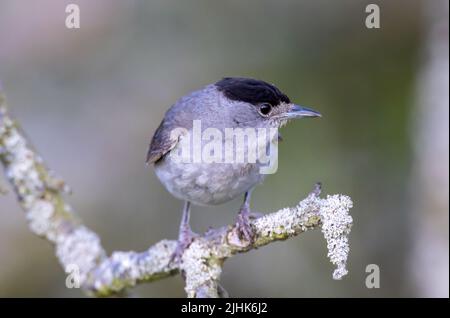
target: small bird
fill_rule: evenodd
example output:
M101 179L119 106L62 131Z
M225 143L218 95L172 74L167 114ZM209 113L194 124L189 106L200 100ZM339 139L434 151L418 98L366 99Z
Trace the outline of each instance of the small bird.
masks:
M201 122L202 132L209 128L215 128L221 133L231 128L254 129L278 129L291 119L306 117L321 117L320 113L311 109L293 104L288 97L273 85L261 80L236 77L227 77L213 84L208 85L181 98L168 110L152 138L147 155L147 164L154 164L156 175L168 191L175 197L184 201L177 248L172 259L180 260L182 254L195 236L189 225L191 203L203 206L219 205L244 194L244 200L237 217L236 224L240 237L248 242L252 242L254 234L250 225L250 220L253 216L250 210L250 198L253 188L265 178L266 174L262 174L260 169L263 164L259 161L251 162L207 162L200 160L192 160L185 162L174 160L172 155L180 152L183 144L192 145L191 134L197 121ZM269 139L256 141L265 149L278 140ZM208 140L201 139L201 148L206 146ZM233 148L236 153L243 148ZM247 142L246 146L251 146L253 142ZM228 141L224 138L222 146ZM219 148L219 152L224 150Z

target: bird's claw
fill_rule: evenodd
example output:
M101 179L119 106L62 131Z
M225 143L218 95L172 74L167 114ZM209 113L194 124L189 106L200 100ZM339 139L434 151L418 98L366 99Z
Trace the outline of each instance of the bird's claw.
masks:
M183 254L190 245L194 239L194 238L198 235L190 230L189 231L185 233L178 239L176 248L170 258L170 263L174 263L178 264L181 262Z
M236 227L240 238L243 239L248 242L253 243L255 235L255 233L250 221L251 215L250 213L239 213L237 217Z

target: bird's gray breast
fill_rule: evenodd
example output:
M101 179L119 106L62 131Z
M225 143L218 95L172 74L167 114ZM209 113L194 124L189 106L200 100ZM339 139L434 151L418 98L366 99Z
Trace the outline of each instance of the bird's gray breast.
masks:
M238 163L212 162L180 162L180 160L174 160L172 155L167 155L155 165L156 175L171 194L180 199L189 201L198 205L215 205L223 203L233 199L249 190L259 183L263 181L265 175L260 173L260 164L257 162L252 163L248 162ZM173 152L179 151L180 144L170 151Z

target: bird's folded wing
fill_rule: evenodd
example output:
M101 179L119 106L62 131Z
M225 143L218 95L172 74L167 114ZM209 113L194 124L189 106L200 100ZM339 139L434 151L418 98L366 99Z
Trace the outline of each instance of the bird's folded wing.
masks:
M161 159L172 149L177 145L180 136L175 134L171 133L171 130L167 126L164 120L163 120L157 129L154 134L147 153L147 157L146 161L148 164L157 162Z

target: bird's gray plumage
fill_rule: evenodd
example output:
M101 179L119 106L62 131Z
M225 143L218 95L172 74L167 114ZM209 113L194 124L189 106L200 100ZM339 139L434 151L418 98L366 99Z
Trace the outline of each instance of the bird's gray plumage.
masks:
M257 120L259 116L253 106L245 103L230 100L213 85L209 85L182 98L169 109L154 136L150 145L148 156L149 162L155 163L155 169L157 176L170 193L180 199L187 200L198 205L215 205L231 200L247 191L263 180L264 176L259 173L259 163L243 163L175 163L167 156L171 150L176 151L180 139L185 136L171 137L170 131L179 127L191 130L194 120L201 119L202 129L213 127L222 131L226 128L251 127L258 125Z
M214 205L228 201L248 191L263 180L265 175L260 173L260 163L207 163L203 162L195 163L186 163L174 162L169 155L172 151L179 151L180 142L185 136L181 134L170 134L173 130L180 127L191 131L195 120L201 120L201 125L203 130L210 127L216 128L223 132L225 128L262 128L279 127L288 120L283 115L293 107L288 97L272 85L262 81L242 78L226 78L214 84L208 85L181 98L167 111L150 144L147 157L148 163L154 163L157 176L170 193L180 199L189 201L199 205ZM268 103L274 108L270 116L262 116L258 107L263 103ZM203 145L208 141L203 141Z
M292 104L289 98L273 85L259 80L244 78L224 78L216 83L208 85L181 98L168 110L153 137L148 150L147 163L154 163L156 175L169 192L176 197L185 201L177 246L172 258L179 261L183 252L190 243L194 235L189 226L190 202L200 205L216 205L233 199L245 193L244 200L237 218L238 235L248 241L253 241L253 232L249 221L250 215L250 192L267 175L261 173L262 157L266 154L266 150L277 146L278 135L267 138L245 139L239 147L234 144L235 135L227 136L227 129L251 131L255 132L259 128L278 128L293 118L321 116L316 111ZM200 121L201 125L200 132L205 132L209 128L215 128L214 133L220 135L220 148L213 148L224 157L226 145L233 144L232 156L244 155L249 160L249 145L257 146L256 160L210 162L204 160L182 161L173 159L181 150L186 150L186 143L194 146L192 132L197 130L195 121ZM209 139L200 133L200 151L208 150Z

